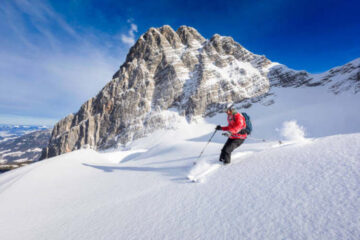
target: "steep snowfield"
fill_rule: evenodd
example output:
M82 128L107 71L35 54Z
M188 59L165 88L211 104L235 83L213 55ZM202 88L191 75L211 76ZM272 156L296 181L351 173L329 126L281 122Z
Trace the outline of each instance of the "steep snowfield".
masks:
M246 143L234 152L232 164L218 169L205 177L202 183L193 183L186 178L189 173L200 166L210 165L217 161L220 150L226 139L219 132L208 146L201 161L208 164L192 164L211 135L215 123L225 116L189 125L184 123L180 130L159 131L149 137L134 142L128 150L99 153L89 149L80 150L43 161L0 175L0 229L1 239L188 239L360 239L360 133L339 135L298 142L286 142Z

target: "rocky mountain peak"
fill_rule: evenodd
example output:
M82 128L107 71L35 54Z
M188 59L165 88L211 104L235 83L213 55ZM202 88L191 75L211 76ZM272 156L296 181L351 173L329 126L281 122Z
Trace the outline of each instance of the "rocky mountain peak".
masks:
M154 55L157 55L170 48L174 49L178 49L184 47L188 47L193 48L200 47L202 43L206 41L194 28L186 26L180 26L176 32L168 25L165 25L159 28L155 28L151 27L143 34L140 37L135 44L130 50L125 62L130 62L134 59L142 59L146 61L151 60Z
M200 45L205 42L205 41L204 37L199 34L197 30L191 27L186 26L182 26L178 28L176 32L184 45L191 47L195 47Z
M125 61L114 75L112 80L95 96L82 105L77 113L69 115L57 123L54 127L48 147L43 150L42 158L47 158L87 146L97 149L104 149L128 143L144 136L158 129L175 127L176 123L184 118L190 121L199 116L208 116L222 109L229 102L239 103L247 99L256 99L267 94L270 88L271 84L282 83L306 82L311 76L298 71L287 70L263 56L257 55L252 53L236 42L230 37L225 37L215 34L209 41L199 34L196 29L186 26L181 26L175 32L170 26L166 25L159 28L151 28L141 35L134 45L130 49Z
M196 29L186 26L181 26L175 32L170 26L166 25L159 28L150 28L143 34L139 38L131 48L124 63L114 75L112 80L96 96L85 103L76 114L71 114L57 123L54 128L49 145L43 152L43 158L53 156L89 145L96 149L102 149L126 143L146 135L156 129L172 127L180 118L185 117L191 122L194 117L208 115L220 109L227 101L238 102L244 99L266 93L269 87L269 82L266 77L267 72L266 68L271 62L264 57L253 54L235 42L232 38L215 35L209 40L200 35Z

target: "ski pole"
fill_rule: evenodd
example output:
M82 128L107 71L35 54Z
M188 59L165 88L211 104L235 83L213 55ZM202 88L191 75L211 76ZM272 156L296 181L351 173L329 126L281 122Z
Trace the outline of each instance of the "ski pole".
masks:
M195 162L194 160L194 166L196 163L200 158L205 150L207 146L211 141L215 134L216 134L217 130L216 129L207 143L204 148L201 152L199 156L196 160Z
M248 138L259 141L267 142L270 140L256 138L249 136L248 137ZM277 141L279 142L277 143L282 144L282 141L280 140Z
M256 138L249 136L246 137L254 140L266 142L266 139L262 139Z

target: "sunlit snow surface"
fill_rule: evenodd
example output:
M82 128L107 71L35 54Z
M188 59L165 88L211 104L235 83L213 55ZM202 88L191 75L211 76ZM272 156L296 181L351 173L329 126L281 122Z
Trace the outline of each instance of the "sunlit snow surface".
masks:
M1 175L0 180L0 232L3 239L187 239L360 239L360 233L360 187L360 133L309 139L305 141L246 143L233 153L232 163L227 166L222 166L208 175L199 183L193 183L187 177L198 165L193 165L194 161L203 162L203 166L215 164L225 139L218 132L199 161L197 157L213 132L213 121L219 121L223 116L211 120L189 125L184 124L179 130L159 131L153 135L135 142L124 151L115 150L99 153L89 149L76 151L27 166Z

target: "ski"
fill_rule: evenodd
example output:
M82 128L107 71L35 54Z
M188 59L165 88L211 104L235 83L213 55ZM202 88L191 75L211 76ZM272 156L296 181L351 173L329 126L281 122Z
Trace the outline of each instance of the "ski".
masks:
M204 177L208 175L219 168L220 168L221 164L217 163L216 164L212 164L211 166L204 170L199 173L193 175L189 175L187 176L190 181L193 182L201 182L201 181Z

